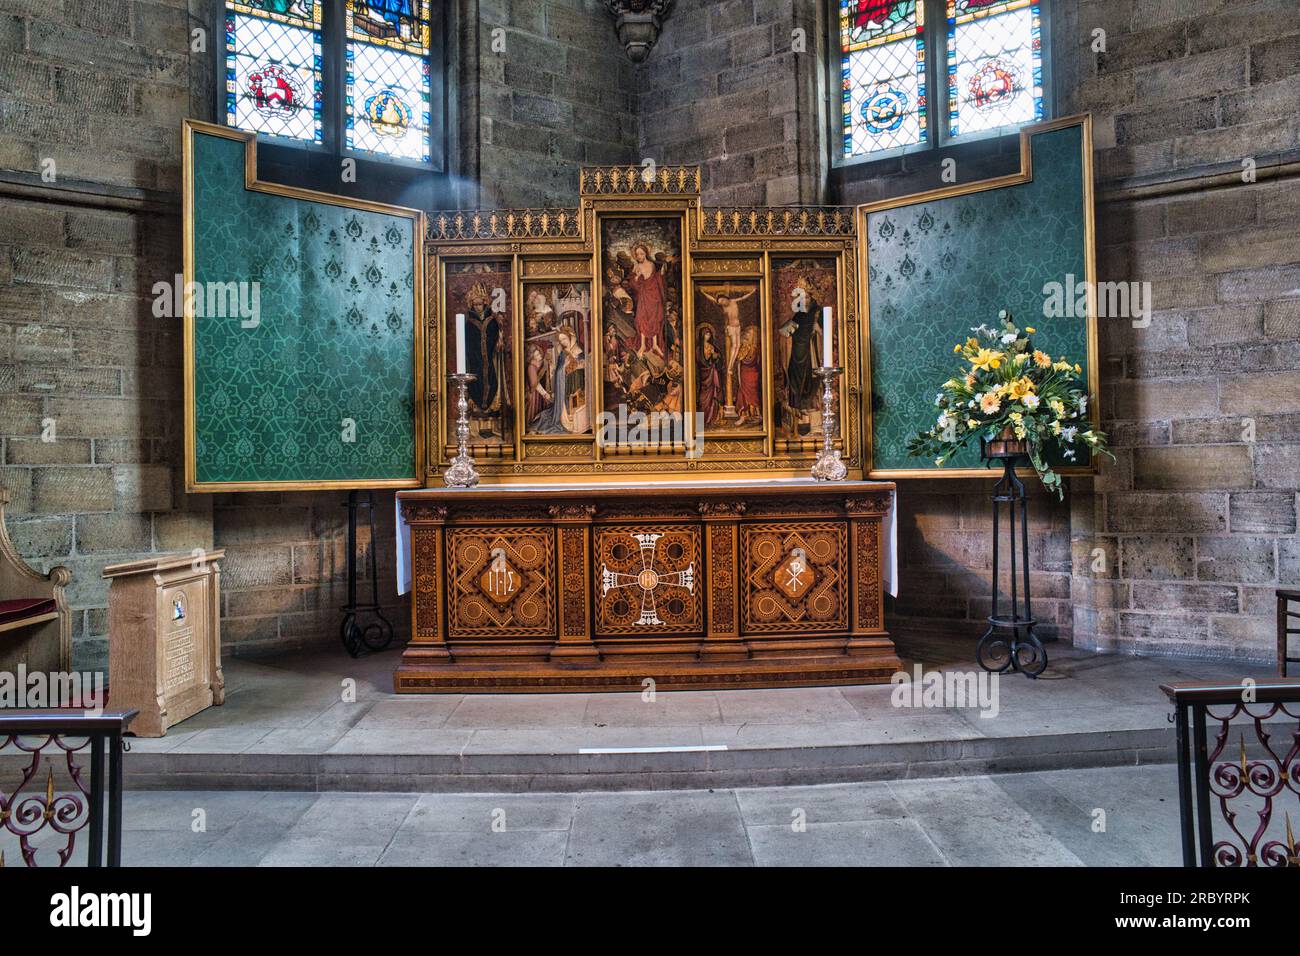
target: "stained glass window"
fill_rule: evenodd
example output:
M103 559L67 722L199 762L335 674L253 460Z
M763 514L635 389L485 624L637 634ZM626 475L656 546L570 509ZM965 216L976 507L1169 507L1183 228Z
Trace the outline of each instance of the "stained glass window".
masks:
M226 108L228 125L276 136L321 143L322 137L321 0L227 0L225 9L226 75Z
M1028 0L947 0L947 62L949 107L948 130L950 137L1043 119L1044 115L1041 19L1039 3Z
M346 45L345 144L349 149L369 151L394 157L429 162L431 153L430 134L429 14L428 0L346 0Z
M923 3L913 0L839 0L839 28L841 59L843 142L843 156L854 157L925 142L927 119L926 77Z

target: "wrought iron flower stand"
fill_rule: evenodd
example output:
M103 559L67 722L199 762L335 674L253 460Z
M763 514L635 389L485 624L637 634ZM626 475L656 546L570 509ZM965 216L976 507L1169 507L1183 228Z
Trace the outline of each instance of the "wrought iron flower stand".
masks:
M1034 679L1043 673L1049 661L1043 642L1033 633L1037 622L1033 616L1030 590L1027 503L1024 485L1016 474L1016 466L1028 461L1024 442L1006 438L1005 434L982 445L984 459L1003 462L1003 474L993 488L993 554L992 559L991 612L988 618L989 627L978 642L976 653L978 664L987 671L1001 673L1012 669ZM1007 504L1010 547L1010 614L999 614L999 591L1001 560L1000 514L1003 503ZM1017 550L1023 583L1018 585ZM1019 512L1020 535L1017 540L1017 512ZM1019 596L1023 590L1023 615Z
M376 538L373 490L351 490L348 497L347 568L347 603L342 609L344 616L340 631L342 642L349 655L355 658L361 656L365 650L378 651L388 648L394 637L394 628L382 612L378 594ZM357 596L358 573L357 562L357 510L360 505L367 508L370 532L368 571L372 600L368 603L358 603ZM373 618L363 626L359 621L361 615L369 615Z

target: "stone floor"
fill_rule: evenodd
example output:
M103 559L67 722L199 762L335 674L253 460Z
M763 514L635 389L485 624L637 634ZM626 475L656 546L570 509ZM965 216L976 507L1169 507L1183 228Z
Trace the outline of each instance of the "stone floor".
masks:
M1008 865L1180 865L1175 767L1164 765L819 786L655 792L490 794L330 793L221 791L155 791L126 793L123 862L127 865L219 866L228 865L522 865L723 866L898 865L921 866Z
M1013 674L997 683L997 715L975 706L894 707L891 686L660 693L651 701L638 694L463 695L396 696L390 689L397 653L389 651L355 661L333 648L258 661L234 660L227 664L228 701L179 724L158 740L134 739L127 763L129 788L384 791L658 790L829 783L1165 762L1173 759L1170 709L1158 685L1165 681L1266 677L1268 669L1247 665L1087 654L1053 644L1051 668L1036 682ZM967 642L926 647L913 655L928 668L972 672Z

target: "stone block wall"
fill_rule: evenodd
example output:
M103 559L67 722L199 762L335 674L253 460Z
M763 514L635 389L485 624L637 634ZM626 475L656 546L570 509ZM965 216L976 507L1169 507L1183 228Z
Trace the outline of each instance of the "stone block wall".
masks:
M477 104L477 113L469 119L481 153L477 173L481 207L575 206L577 201L577 170L581 165L636 162L639 126L634 81L634 65L616 40L613 21L599 0L549 0L540 3L515 0L479 0L477 19L466 18L467 31L462 42L477 44L477 73L465 94Z
M180 227L177 209L181 118L199 113L211 90L211 71L192 62L188 50L190 12L184 0L167 2L41 3L11 0L0 6L0 301L0 437L4 438L0 481L11 494L9 529L20 551L40 568L65 563L74 573L68 597L74 610L74 666L101 667L106 658L106 564L159 552L208 547L212 544L211 501L182 493L181 320L152 315L151 285L180 271Z
M1102 321L1103 413L1119 458L1092 480L1073 480L1064 506L1039 494L1032 503L1034 608L1057 632L1082 644L1139 651L1268 657L1270 589L1300 582L1296 519L1300 397L1300 256L1293 226L1300 199L1294 168L1300 124L1300 25L1291 1L1060 0L1052 5L1057 113L1091 110L1095 118L1100 279L1150 282L1155 309L1150 327ZM212 52L190 53L190 29L210 23L206 0L108 0L95 4L6 0L0 21L0 475L14 497L10 531L36 564L71 564L79 666L104 659L104 564L155 552L226 546L225 634L228 654L336 640L343 585L343 494L185 496L181 487L180 321L152 316L150 287L179 271L179 120L212 117ZM458 170L477 205L573 204L578 165L596 162L702 162L708 203L858 202L939 186L934 156L878 166L859 178L828 172L825 0L701 0L678 3L646 63L631 64L597 0L457 0ZM978 633L988 609L988 482L903 481L901 527L903 592L889 615L894 631ZM1014 148L995 140L961 155L959 176L980 179L1014 163ZM390 547L379 547L382 598L399 630L406 626L405 600L393 594ZM392 539L391 495L379 495L379 537ZM1257 183L1239 177L1247 153L1257 166ZM1095 28L1106 30L1107 50L1090 50ZM55 421L55 442L40 441L46 420ZM54 159L55 181L41 181L45 159Z
M703 166L705 202L711 205L818 203L825 197L827 156L824 98L827 94L822 55L826 26L822 4L813 0L707 0L676 5L648 59L636 69L637 109L640 127L639 157L661 163L689 163Z
M0 480L12 495L9 528L22 554L41 567L62 563L73 569L74 664L99 667L106 661L106 564L154 553L224 546L223 638L228 655L336 640L346 593L346 494L184 495L181 320L152 315L152 287L181 269L179 202L181 119L213 117L214 46L191 53L192 30L209 26L217 4L203 0L107 0L101 3L8 1L0 5L0 340ZM463 117L472 110L473 122L461 134L466 156L452 159L482 186L482 205L574 204L580 164L632 161L637 129L630 90L633 67L616 41L612 22L596 0L549 0L543 3L459 0L449 59L460 72ZM392 493L377 495L381 600L400 637L409 630L408 602L394 593ZM43 423L53 420L55 442L41 441ZM361 524L360 539L369 548L368 526ZM481 55L461 56L466 43Z
M1272 660L1275 645L1274 588L1300 582L1297 493L1300 481L1300 248L1294 227L1300 192L1294 164L1300 154L1300 29L1293 2L1170 4L1147 0L1089 0L1066 12L1064 44L1057 47L1066 110L1093 110L1097 139L1099 279L1148 283L1154 312L1147 328L1122 318L1102 319L1103 413L1119 459L1091 483L1091 498L1076 508L1074 555L1077 639L1094 646L1146 652ZM1088 41L1095 29L1106 30L1106 51L1093 51Z

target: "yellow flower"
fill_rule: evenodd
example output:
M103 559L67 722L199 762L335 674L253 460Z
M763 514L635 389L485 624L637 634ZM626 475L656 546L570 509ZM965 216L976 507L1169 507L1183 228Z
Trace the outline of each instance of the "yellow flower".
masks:
M1076 363L1074 366L1074 370L1076 374L1081 374L1082 369L1080 364Z
M1007 387L1007 395L1012 400L1019 400L1034 391L1034 385L1028 378L1023 376L1012 383Z
M1049 355L1039 350L1035 350L1033 354L1033 358L1036 365L1041 368L1046 368L1052 366L1052 361Z
M1053 369L1057 371L1064 371L1069 369L1069 363L1063 360L1053 363Z
M1027 333L1032 334L1036 332L1036 328L1032 327L1026 327L1025 330Z
M960 353L962 347L961 343L954 346L953 351L955 353Z
M972 367L978 370L995 370L999 368L1004 358L1003 352L984 348L979 350L971 359Z
M980 399L980 408L986 414L994 414L1001 408L1001 402L999 396L994 392L988 392Z
M1016 425L1013 430L1013 431L1017 439L1024 439L1027 433L1025 427L1022 425Z
M1018 423L1022 421L1023 417L1022 413L1018 412L1011 412L1008 417L1011 420Z
M965 378L965 384L969 387L973 388L976 382L976 377L973 372L967 374Z

